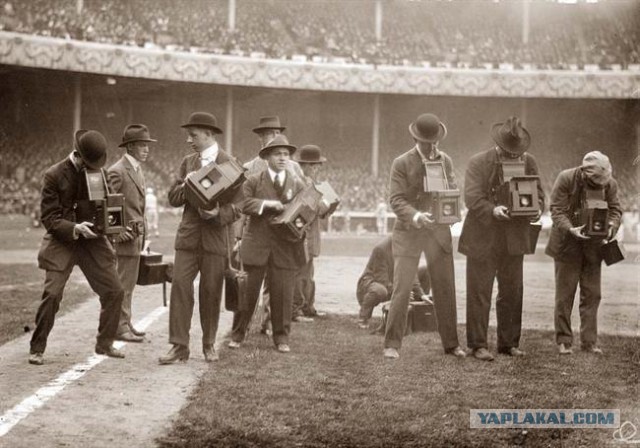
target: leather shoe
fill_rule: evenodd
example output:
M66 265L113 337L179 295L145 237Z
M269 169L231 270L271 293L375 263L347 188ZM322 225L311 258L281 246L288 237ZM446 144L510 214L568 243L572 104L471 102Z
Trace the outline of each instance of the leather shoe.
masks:
M307 323L314 322L314 319L310 317L304 316L300 315L302 316L297 316L292 319L293 322L303 323Z
M280 343L282 344L277 344L277 350L282 353L289 353L291 350L288 344Z
M583 351L594 354L598 355L602 355L603 354L603 350L595 345L591 345L587 346L583 346L582 349Z
M214 350L213 346L208 345L203 347L203 351L205 362L211 363L210 362L218 361L219 357L218 353Z
M145 339L141 336L134 335L132 331L127 331L129 332L121 333L116 335L115 340L129 342L138 343L142 343Z
M166 365L175 363L177 361L187 361L189 357L189 348L182 345L174 344L173 346L165 356L159 358L159 365Z
M38 365L43 365L44 361L43 357L43 353L36 352L34 353L30 353L29 359L28 360L29 364Z
M484 361L492 361L494 360L494 356L485 348L478 348L473 350L473 356L477 359Z
M107 346L103 346L98 344L95 347L95 353L99 355L104 355L113 358L125 358L125 354L111 345Z
M514 357L524 357L527 353L523 351L516 347L511 347L507 349L503 349L499 350L499 353L507 355Z
M241 347L241 344L242 343L231 340L228 344L228 348L233 349L237 349Z
M559 344L558 345L558 351L560 355L569 355L573 353L572 349L570 344L567 344L561 343Z
M448 354L452 355L459 358L465 358L467 355L465 351L461 349L462 348L458 346L451 349L446 350L445 353Z
M133 335L142 337L146 335L146 332L137 330L131 324L129 327L130 330Z
M390 347L386 348L385 347L383 354L385 359L398 359L400 355L397 349Z

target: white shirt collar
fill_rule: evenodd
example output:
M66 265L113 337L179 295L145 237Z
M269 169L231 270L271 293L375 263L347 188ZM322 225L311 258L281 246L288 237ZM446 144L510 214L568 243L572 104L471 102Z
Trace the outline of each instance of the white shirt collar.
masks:
M134 157L127 153L126 152L125 156L131 164L136 171L138 171L138 170L141 165L140 161L139 161Z
M216 141L211 146L203 150L200 154L200 156L202 160L206 160L208 162L215 162L217 158L219 150L219 147Z
M71 161L75 168L77 172L81 171L82 167L78 162L77 158L74 156L74 152L71 152L69 156L69 160Z
M275 177L278 176L282 185L284 185L285 180L286 178L286 170L283 170L278 173L274 171L269 167L267 167L271 180L275 183Z

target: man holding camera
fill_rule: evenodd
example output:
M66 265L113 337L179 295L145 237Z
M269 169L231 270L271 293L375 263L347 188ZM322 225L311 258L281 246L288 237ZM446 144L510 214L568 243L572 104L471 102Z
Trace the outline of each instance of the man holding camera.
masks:
M46 271L42 300L36 315L36 327L31 338L29 364L40 365L44 363L43 354L46 348L48 336L53 327L56 314L63 296L64 287L76 263L85 275L93 291L98 294L101 307L95 353L115 358L124 358L124 354L112 346L116 334L124 292L118 276L114 251L106 236L96 232L95 223L88 220L80 212L80 202L88 202L89 196L86 170L100 171L106 162L107 142L101 133L91 130L80 130L75 133L74 151L66 158L45 171L41 199L41 220L47 231L38 254L38 266Z
M221 164L231 160L231 156L220 148L216 140L216 135L222 134L222 130L218 127L216 117L206 112L194 112L190 117L188 122L182 126L187 134L187 142L195 152L184 157L180 166L178 175L168 194L169 204L174 207L184 207L182 218L176 235L173 279L170 298L169 341L172 347L167 354L159 359L159 364L171 364L177 361L186 361L189 357L189 335L194 303L194 280L200 272L199 294L198 296L201 328L203 332L202 346L205 362L211 362L219 359L214 347L218 325L224 275L227 264L227 248L232 234L230 225L240 217L240 211L233 203L221 204L212 210L198 208L187 201L185 180L189 174L211 163Z
M282 353L290 352L289 337L296 271L307 262L304 252L304 239L295 240L284 236L275 231L271 223L271 218L283 212L285 207L304 187L301 181L293 177L287 168L291 155L297 148L289 143L284 135L278 135L259 151L259 156L267 161L267 169L250 176L243 185L244 200L243 211L249 218L240 249L240 256L248 273L246 297L239 310L234 315L231 338L228 346L233 349L239 348L244 340L256 306L263 281L266 277L269 281L272 333L273 340L277 350Z
M597 346L597 313L601 297L601 268L602 256L600 250L605 240L613 240L620 225L622 212L617 194L618 188L616 180L612 176L612 168L607 156L598 151L593 151L585 154L581 166L562 171L556 180L551 195L551 213L553 224L546 251L554 260L556 285L555 300L555 331L559 354L568 355L572 353L573 336L571 326L571 316L576 290L580 285L580 337L583 350L596 354L602 354L602 350ZM601 222L596 221L595 215L589 211L590 205L585 199L590 196L607 203L603 205L606 218Z
M145 333L134 328L131 321L131 313L132 295L137 281L139 268L140 256L145 237L145 203L146 189L144 176L141 165L146 161L149 153L149 143L158 141L151 138L147 127L142 124L133 124L126 127L119 147L124 147L126 151L122 158L110 167L108 171L108 181L111 192L123 194L125 201L125 220L126 230L114 238L115 247L118 259L118 273L125 292L116 340L142 343Z
M439 331L445 353L458 357L466 357L458 342L455 289L451 231L448 224L439 224L423 204L428 162L441 162L445 175L448 189L456 189L455 175L451 158L438 148L438 142L444 139L447 133L445 125L434 114L422 114L408 128L416 144L413 148L394 160L390 178L390 204L397 217L392 236L392 248L394 264L393 290L385 335L384 358L397 359L406 327L410 294L416 275L421 254L425 251Z
M491 362L494 358L488 349L487 334L494 279L498 280L498 293L496 301L498 353L514 356L524 356L525 352L519 349L523 293L523 257L530 249L530 222L538 219L544 207L544 193L538 179L536 183L538 206L533 217L511 216L509 208L496 200L496 191L500 184L500 167L502 162L517 162L524 165L523 170L525 176L538 176L538 170L535 158L526 152L532 139L517 117L511 117L504 122L493 125L491 133L496 146L472 157L467 167L465 178L464 200L468 210L459 243L459 251L467 256L467 316L466 321L468 346L476 359Z

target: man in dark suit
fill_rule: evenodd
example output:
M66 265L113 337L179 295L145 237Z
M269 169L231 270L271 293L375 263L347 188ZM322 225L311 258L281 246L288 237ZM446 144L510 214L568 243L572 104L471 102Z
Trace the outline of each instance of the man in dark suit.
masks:
M367 328L374 309L378 305L391 299L393 290L394 268L394 261L391 236L387 236L374 247L364 271L358 281L356 295L360 307L359 318L359 327ZM428 295L430 288L430 282L426 266L422 266L418 270L417 276L413 283L411 294L412 300L420 300L430 303L431 301Z
M240 210L233 203L221 204L210 211L195 207L186 200L185 179L189 173L193 172L210 163L224 163L232 157L220 148L216 140L216 134L223 134L214 115L204 112L196 112L190 115L189 122L181 126L187 131L187 142L194 152L183 159L175 182L168 194L169 204L174 207L184 207L182 219L176 234L174 267L170 301L170 312L169 341L172 346L168 354L159 359L160 364L170 364L180 360L185 361L189 358L189 335L194 303L194 280L200 272L199 295L200 320L203 333L202 348L206 363L219 359L214 346L218 326L224 274L227 263L227 246L233 240L231 224L239 218Z
M38 266L46 271L44 290L41 303L36 315L36 328L31 338L29 364L42 365L48 336L54 324L55 316L63 296L64 288L73 268L77 264L87 279L93 291L99 295L101 309L95 353L117 358L124 358L124 354L112 345L117 330L121 304L124 292L117 275L115 253L106 236L94 233L92 222L86 221L77 213L79 203L89 199L85 175L85 170L101 170L106 160L107 143L103 135L96 131L79 130L75 134L74 150L69 156L51 167L45 172L41 197L41 220L47 231L38 254Z
M298 240L290 239L275 231L270 222L271 218L281 213L284 209L284 205L292 200L303 188L302 183L292 177L286 168L291 155L297 148L290 144L284 135L278 135L268 145L261 149L259 155L267 161L269 168L249 177L243 186L244 199L243 212L249 216L249 223L244 233L240 251L240 256L248 273L246 297L239 311L234 314L230 348L239 348L245 337L257 303L262 283L266 275L270 289L272 337L278 351L283 353L290 352L289 341L290 324L296 272L300 266L306 263L304 251L304 239Z
M562 171L557 178L552 191L550 208L553 224L546 251L554 259L556 288L555 297L555 330L559 353L566 356L572 353L573 336L571 326L571 316L576 290L580 284L580 337L583 350L596 354L602 354L602 350L597 345L597 314L601 296L601 267L602 257L600 249L604 239L583 235L584 226L579 217L581 205L587 189L599 192L603 200L607 202L609 232L605 239L612 240L620 227L622 211L618 197L618 185L612 174L611 164L607 156L598 151L592 151L585 155L581 166Z
M392 247L394 259L394 272L393 289L387 327L385 331L384 358L394 359L399 357L398 351L405 333L410 293L416 275L421 254L425 252L426 256L439 332L445 353L464 358L465 353L459 346L457 332L457 323L452 241L449 225L437 224L430 213L423 209L421 202L426 174L426 162L431 161L441 161L444 165L449 189L456 189L456 184L452 161L450 157L438 148L438 144L446 135L446 127L434 114L422 114L409 127L409 131L417 145L394 160L391 171L390 182L390 204L397 217L392 236Z
M124 222L129 228L114 239L115 247L118 259L118 272L120 280L125 291L119 325L116 339L131 342L142 342L145 333L134 328L131 321L132 312L131 308L133 291L137 281L141 251L146 232L145 211L145 203L146 191L145 180L141 164L146 161L149 153L149 147L148 143L157 141L150 138L150 134L146 126L142 124L133 124L127 126L124 131L122 141L119 147L124 147L126 151L122 158L110 167L108 171L108 180L111 192L123 194L125 201L125 217Z
M322 317L324 313L316 311L315 304L314 259L320 255L321 245L320 220L329 216L330 207L326 200L321 199L318 208L318 217L308 226L306 239L309 258L308 262L300 268L297 274L293 304L292 319L295 322L313 321L313 317ZM304 173L303 182L307 185L312 185L317 182L318 172L327 159L322 155L322 149L316 145L304 145L296 155L295 161L299 163Z
M495 277L498 282L498 293L496 301L497 317L498 352L512 356L525 356L519 348L521 329L523 291L523 255L528 251L530 219L525 217L511 217L506 206L497 204L495 192L500 183L499 166L501 161L524 161L526 175L539 175L535 158L527 152L531 140L528 132L516 117L511 117L506 122L495 124L492 128L492 136L496 144L493 148L473 156L466 169L464 199L468 210L459 243L459 251L467 256L467 315L466 320L468 345L475 358L485 361L492 361L495 357L488 351L487 334L493 284ZM544 207L544 193L538 180L537 186L540 212Z

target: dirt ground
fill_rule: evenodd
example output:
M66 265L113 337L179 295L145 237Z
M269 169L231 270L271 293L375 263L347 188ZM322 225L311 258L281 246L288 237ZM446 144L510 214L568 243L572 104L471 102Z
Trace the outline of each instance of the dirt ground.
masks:
M81 446L102 447L118 445L141 447L155 447L154 439L166 432L204 370L217 366L204 363L200 348L199 320L195 312L192 326L191 357L190 362L167 366L159 366L156 359L168 350L168 308L162 308L162 291L160 286L147 286L136 289L134 300L134 322L152 313L157 319L151 322L146 320L139 325L147 325L147 342L140 344L126 344L124 348L127 358L123 360L104 359L20 421L5 435L0 437L0 447L72 447ZM83 364L92 356L98 317L98 300L91 300L57 321L49 340L44 366L32 366L27 363L29 334L25 335L0 347L0 415L7 416L9 411L47 384L59 387L51 382L77 364ZM600 333L639 336L638 264L630 262L603 268L603 299L600 311ZM355 293L355 284L367 261L365 257L321 257L316 264L317 308L330 313L356 315L358 308ZM527 328L548 329L553 328L553 263L528 260L525 265L525 298L523 323ZM458 303L458 321L462 323L465 317L465 297L464 259L456 259L456 279ZM35 255L29 251L16 251L10 254L3 254L2 261L33 262ZM231 314L225 311L221 317L218 344L222 344L231 323ZM295 344L295 332L302 331L308 324L293 324L292 350L302 349ZM222 347L220 356L226 356ZM378 308L374 315L381 315Z

